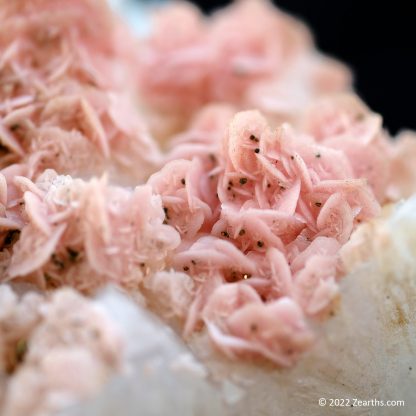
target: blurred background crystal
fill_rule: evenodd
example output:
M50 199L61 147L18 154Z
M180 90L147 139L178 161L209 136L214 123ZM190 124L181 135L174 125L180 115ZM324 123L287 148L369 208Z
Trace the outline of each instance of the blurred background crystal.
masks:
M394 134L404 128L416 129L416 119L414 111L414 98L416 94L416 84L414 76L416 69L416 58L414 42L414 22L416 18L416 2L405 0L397 0L394 4L389 2L365 2L358 0L331 1L327 0L272 0L278 7L303 20L311 29L317 42L319 50L345 62L353 69L355 76L355 86L359 94L370 107L383 116L385 126ZM154 4L163 2L160 0L109 0L121 12L137 33L145 33L149 30L148 9ZM232 0L188 0L208 12L230 4Z
M150 31L150 21L149 16L152 9L156 6L166 3L166 0L109 0L110 5L125 19L136 34L140 35L144 35Z

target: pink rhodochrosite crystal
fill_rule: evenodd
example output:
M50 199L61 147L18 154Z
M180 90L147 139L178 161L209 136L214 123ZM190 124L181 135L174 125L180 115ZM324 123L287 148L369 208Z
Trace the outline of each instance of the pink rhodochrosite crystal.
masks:
M206 323L214 341L222 350L239 355L253 352L272 359L278 364L287 365L294 362L298 354L310 345L312 337L306 321L307 316L313 318L329 312L338 294L338 252L342 244L346 243L357 224L379 214L380 206L368 181L355 173L354 168L360 173L360 149L364 158L366 146L378 148L377 136L382 134L379 127L370 138L357 136L354 157L350 156L346 145L338 146L330 141L332 137L315 139L312 135L296 132L287 125L271 130L266 120L256 111L237 113L231 121L213 162L209 162L210 145L206 150L208 157L199 151L199 144L190 142L187 153L192 160L176 160L168 162L160 172L154 174L149 180L155 192L161 195L166 215L166 223L180 231L182 242L173 258L172 266L191 275L194 280L195 299L190 307L184 329L187 336L202 321ZM274 320L287 329L274 333L268 326ZM365 113L361 122L363 131L372 113ZM189 154L192 146L196 147L194 155Z
M27 166L27 175L32 177L47 168L54 168L60 173L86 177L108 172L114 180L124 184L136 184L160 163L160 153L135 108L134 79L137 42L102 0L57 1L43 0L30 1L20 0L11 2L2 1L0 15L2 23L0 38L0 139L3 146L0 158L0 166L5 167L14 162L24 162ZM91 19L97 23L92 28Z
M173 3L157 11L151 34L138 40L102 0L0 0L0 282L0 386L0 410L12 415L48 415L94 393L125 365L124 343L139 345L143 340L119 336L116 320L104 315L93 295L110 283L170 325L193 348L195 339L210 338L216 351L241 363L267 361L269 366L292 367L319 342L319 335L342 299L340 281L347 269L340 253L355 255L345 250L355 229L367 230L386 206L414 193L416 143L413 132L402 133L394 143L376 115L351 91L351 75L343 65L319 54L306 27L263 0L242 0L207 18L188 3ZM28 392L22 402L21 388ZM81 372L77 383L74 369Z
M342 91L350 87L351 77L349 71L342 65L318 54L314 47L311 35L305 26L277 9L267 0L242 0L208 18L194 7L185 3L173 4L162 9L156 16L152 33L143 43L138 70L140 90L144 107L158 114L155 131L168 131L176 126L186 124L189 116L206 104L213 102L227 102L236 105L239 109L258 108L266 113L276 122L291 120L296 123L304 109L313 99L326 94ZM160 128L160 123L167 123L165 129Z
M111 374L122 371L124 340L116 324L97 302L84 298L71 289L61 289L51 294L27 293L21 298L6 285L0 285L0 297L2 308L0 316L0 365L2 370L12 374L6 385L2 385L7 393L1 407L3 415L54 414L64 406L72 404L97 392Z
M19 240L14 244L10 261L4 272L4 277L8 280L19 277L39 285L44 288L65 285L71 285L82 291L91 291L106 282L119 283L132 289L136 288L145 274L153 273L163 267L165 258L179 243L179 235L172 227L163 224L165 216L162 207L160 197L152 194L150 187L146 185L139 186L132 190L108 185L105 179L93 179L88 182L68 176L58 175L52 170L46 170L35 183L22 176L14 176L17 198L14 202L19 208L19 214L13 212L21 225Z

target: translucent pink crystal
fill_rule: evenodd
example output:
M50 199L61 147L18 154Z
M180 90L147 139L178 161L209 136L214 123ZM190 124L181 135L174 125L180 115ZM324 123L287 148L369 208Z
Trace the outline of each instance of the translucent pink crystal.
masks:
M101 0L17 0L0 3L0 260L1 282L25 283L44 291L69 286L89 295L109 282L121 286L188 338L205 328L218 348L230 357L265 358L281 366L292 366L314 341L313 322L332 313L339 295L338 281L342 275L337 255L358 225L377 216L382 205L414 192L414 144L408 133L393 145L380 119L351 93L351 73L341 64L317 53L307 28L262 0L243 0L206 19L191 4L171 4L157 13L153 33L137 42ZM99 376L102 366L90 360L90 355L74 346L69 355L61 351L54 336L57 323L49 316L55 331L39 330L39 345L54 347L49 358L32 358L46 367L45 379L65 384L59 373L70 371L71 362L83 362L87 372ZM13 295L2 289L0 314L11 316L19 308ZM65 290L52 296L53 311L63 305L85 307ZM22 330L18 324L12 342L43 319L30 303L30 317ZM96 380L68 387L69 391L91 390ZM154 131L168 139L164 154L152 135ZM34 369L23 372L21 383L33 384ZM96 352L114 363L114 346L108 339L110 352ZM30 302L44 302L35 296Z

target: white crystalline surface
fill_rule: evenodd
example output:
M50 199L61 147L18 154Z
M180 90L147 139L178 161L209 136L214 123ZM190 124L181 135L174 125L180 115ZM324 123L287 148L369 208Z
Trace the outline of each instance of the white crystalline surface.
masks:
M126 357L126 369L103 388L98 397L82 405L70 409L61 416L111 416L117 414L128 416L144 415L148 416L169 415L200 416L220 415L224 414L224 407L218 389L208 381L208 372L170 328L163 324L147 311L138 307L119 294L112 292L106 292L99 297L99 302L119 324L125 337L131 341L127 344ZM141 342L131 342L133 339Z

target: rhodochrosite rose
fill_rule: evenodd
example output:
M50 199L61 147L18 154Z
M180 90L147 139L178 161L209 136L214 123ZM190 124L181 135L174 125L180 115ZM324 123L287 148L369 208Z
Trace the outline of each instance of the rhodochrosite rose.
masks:
M413 132L403 132L395 142L383 127L381 116L372 112L352 91L350 70L318 52L307 28L265 0L240 0L208 17L188 3L173 3L156 10L150 32L138 40L103 0L0 0L0 283L0 412L13 416L48 416L63 411L92 415L120 411L157 415L270 414L322 415L317 398L360 396L412 400L410 369L414 347L414 199L394 205L415 193L416 143ZM100 400L84 408L68 408L101 392ZM105 295L100 295L107 285L116 287Z

